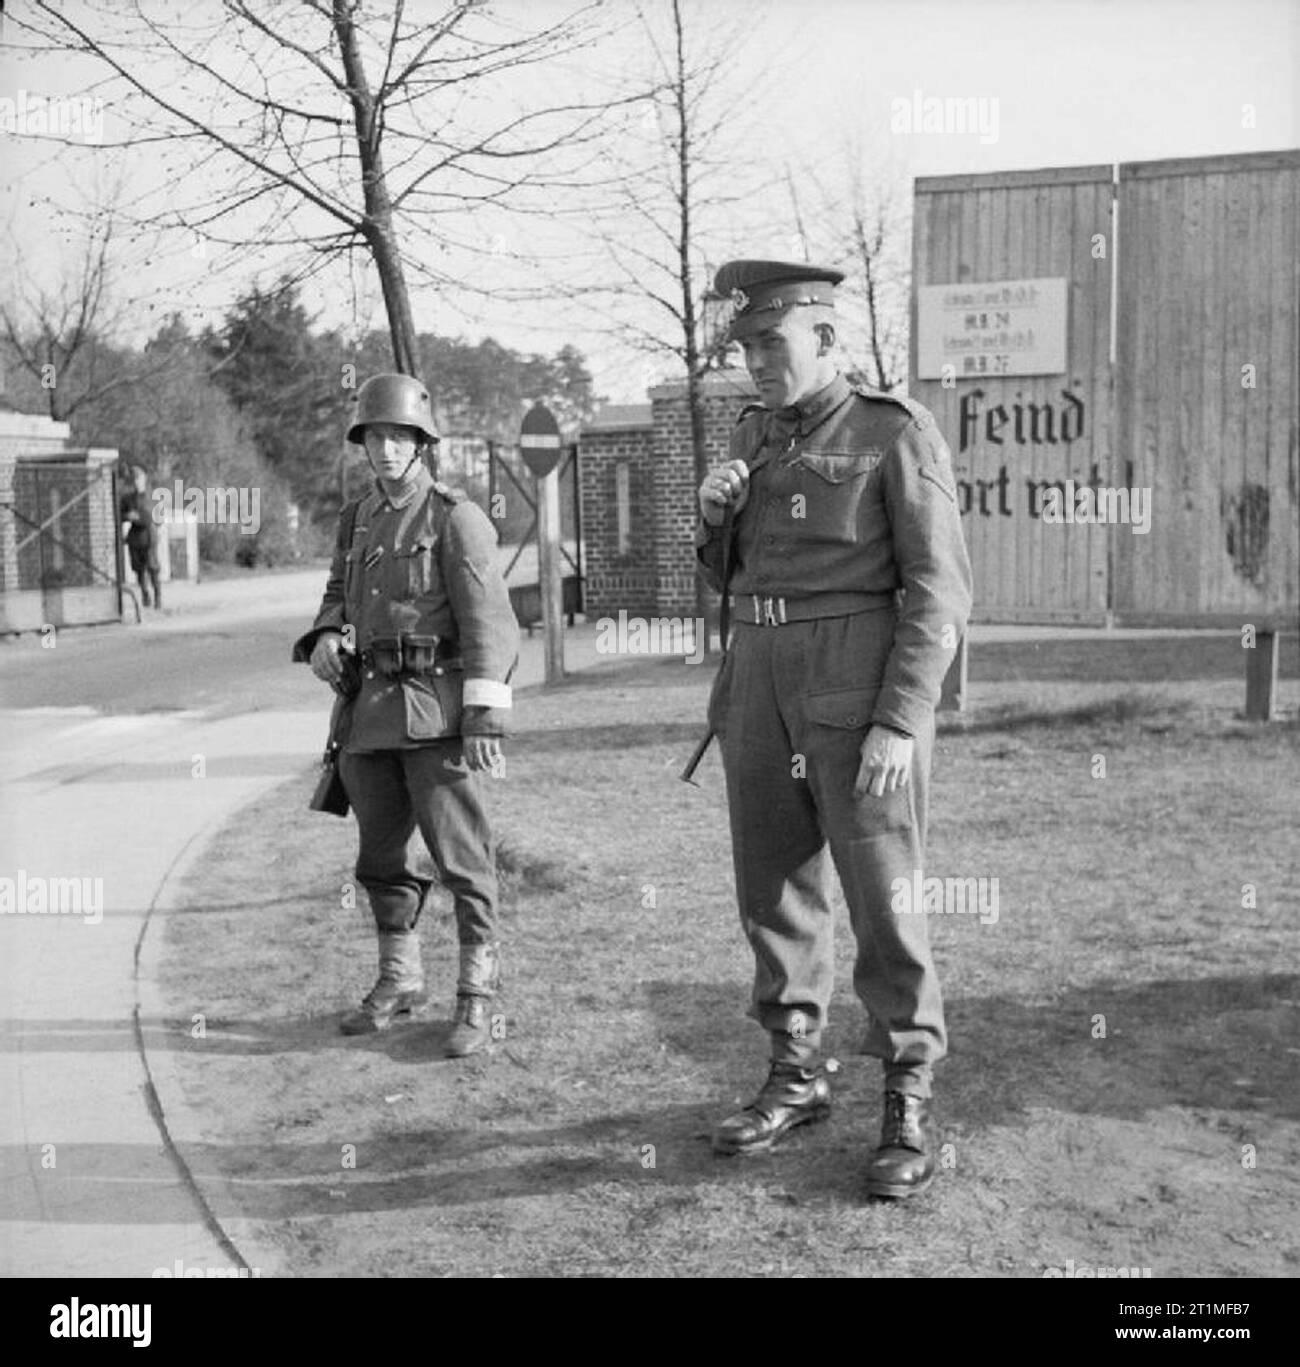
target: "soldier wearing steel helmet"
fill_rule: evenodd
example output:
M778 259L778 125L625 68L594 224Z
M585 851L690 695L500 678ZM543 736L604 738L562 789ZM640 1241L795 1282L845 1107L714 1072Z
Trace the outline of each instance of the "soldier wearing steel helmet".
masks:
M852 388L834 362L836 270L797 263L744 260L723 265L714 286L734 304L729 338L740 345L761 402L745 410L733 434L729 457L699 487L698 559L715 588L731 595L734 632L710 701L710 726L722 742L740 914L756 960L751 1013L770 1035L770 1076L754 1101L716 1127L713 1148L722 1155L765 1151L794 1126L828 1116L832 1094L819 1057L833 984L831 868L839 875L858 947L853 983L869 1017L866 1049L884 1064L884 1111L880 1143L866 1162L866 1190L874 1196L905 1197L926 1188L935 1172L935 1131L929 1108L933 1067L947 1048L942 1002L923 916L896 913L898 878L910 884L922 866L935 703L971 606L971 579L948 450L927 410L907 399Z
M495 531L480 508L433 479L425 460L438 441L428 390L421 381L398 373L370 377L360 388L347 440L363 446L376 481L372 490L343 509L329 579L315 623L294 645L294 660L309 661L315 675L351 698L339 768L361 832L356 874L367 892L378 932L379 976L358 1009L344 1016L340 1028L349 1035L382 1030L426 1000L417 924L429 886L409 854L410 836L418 829L453 900L460 951L455 1016L445 1052L456 1057L480 1050L490 1037L489 1005L498 988L497 885L492 837L481 791L482 773L500 771L519 631L498 562Z

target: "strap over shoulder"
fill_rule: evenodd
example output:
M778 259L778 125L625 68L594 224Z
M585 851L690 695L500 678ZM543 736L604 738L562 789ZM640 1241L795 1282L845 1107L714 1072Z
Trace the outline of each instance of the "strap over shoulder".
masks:
M903 394L872 389L864 385L855 383L850 386L853 393L861 398L874 403L885 403L898 406L913 419L932 420L932 415L928 409L917 401Z
M466 492L448 485L440 481L435 481L432 486L435 493L448 504L453 506L467 500L468 496Z

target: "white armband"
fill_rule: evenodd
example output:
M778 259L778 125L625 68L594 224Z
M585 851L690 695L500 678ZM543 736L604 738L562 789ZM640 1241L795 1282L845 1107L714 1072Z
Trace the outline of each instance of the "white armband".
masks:
M493 708L508 709L512 707L512 690L510 685L489 679L468 678L464 683L463 705L467 707L479 706Z

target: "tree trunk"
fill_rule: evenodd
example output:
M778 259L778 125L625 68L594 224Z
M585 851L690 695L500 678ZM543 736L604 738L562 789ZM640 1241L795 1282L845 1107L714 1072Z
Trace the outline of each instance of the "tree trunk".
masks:
M695 299L691 276L690 252L692 236L690 168L693 148L689 118L684 24L678 0L673 0L674 33L676 46L676 68L673 94L678 118L677 158L679 215L678 230L678 274L682 297L683 348L687 375L687 392L696 488L702 483L708 471L701 376L703 369L700 353ZM712 592L698 571L695 580L695 616L703 625L703 648L706 654L710 652L712 636L711 620L715 617Z
M361 167L365 214L361 230L373 255L379 273L389 325L395 371L413 376L417 374L417 345L413 317L398 244L393 227L391 202L388 192L380 146L381 130L377 127L374 98L367 81L352 19L351 0L333 0L333 22L352 102Z

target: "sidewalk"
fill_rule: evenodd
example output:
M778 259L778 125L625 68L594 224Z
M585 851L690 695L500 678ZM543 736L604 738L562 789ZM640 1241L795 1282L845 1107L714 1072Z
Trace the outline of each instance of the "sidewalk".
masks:
M0 874L14 881L87 879L102 891L102 914L0 915L0 1042L0 1276L152 1276L156 1269L184 1268L276 1271L275 1254L257 1243L256 1231L221 1216L223 1186L215 1164L204 1164L208 1142L174 1078L172 1048L187 1020L168 1020L155 984L166 916L189 867L232 814L289 776L304 774L320 751L328 708L324 689L318 706L214 715L204 712L102 716L87 707L0 712ZM289 612L309 621L319 600L321 575L298 574L186 587L174 614L128 630L166 633ZM516 688L536 687L544 677L543 637L522 633ZM589 669L598 661L594 625L566 632L566 671Z

